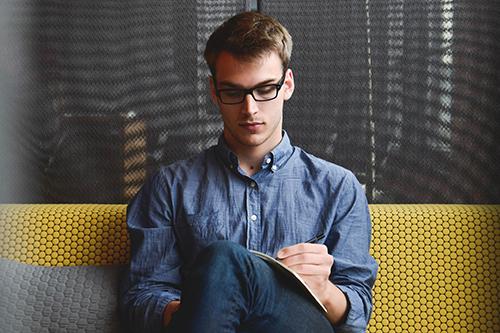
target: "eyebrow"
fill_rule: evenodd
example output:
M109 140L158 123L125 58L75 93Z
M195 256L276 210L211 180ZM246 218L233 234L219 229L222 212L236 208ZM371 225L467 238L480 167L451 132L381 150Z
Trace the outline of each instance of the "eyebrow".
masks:
M244 87L238 84L228 81L222 81L218 83L220 87L229 88L240 89L248 89ZM250 89L256 87L262 86L268 84L275 84L276 79L272 78L274 79L270 79L262 81L250 88L247 88Z

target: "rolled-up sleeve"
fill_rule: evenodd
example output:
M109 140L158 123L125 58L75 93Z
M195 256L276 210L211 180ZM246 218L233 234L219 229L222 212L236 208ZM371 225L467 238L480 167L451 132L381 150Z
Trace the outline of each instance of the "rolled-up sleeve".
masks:
M163 313L166 305L173 300L180 299L180 261L172 221L171 189L167 185L161 170L155 176L148 180L130 203L127 209L127 224L131 246L131 257L129 266L121 286L121 293L120 306L122 315L129 328L136 332L160 332L163 328Z
M349 305L348 312L344 322L336 328L336 332L365 332L372 310L372 288L375 281L378 267L376 262L369 252L371 237L371 221L366 196L361 186L353 174L349 172L341 184L338 194L337 213L329 235L329 247L334 258L334 263L330 280L346 295Z

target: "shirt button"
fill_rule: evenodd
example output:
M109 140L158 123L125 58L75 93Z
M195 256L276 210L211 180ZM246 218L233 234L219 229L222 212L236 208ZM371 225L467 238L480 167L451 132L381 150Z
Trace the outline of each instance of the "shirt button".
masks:
M249 186L253 188L257 187L256 186L256 183L254 182L250 182Z
M257 220L257 216L254 214L253 215L252 214L250 218L252 221L256 221Z
M272 171L275 171L279 168L275 165L273 165L271 168Z
M269 164L271 162L271 158L267 158L265 161L266 164Z

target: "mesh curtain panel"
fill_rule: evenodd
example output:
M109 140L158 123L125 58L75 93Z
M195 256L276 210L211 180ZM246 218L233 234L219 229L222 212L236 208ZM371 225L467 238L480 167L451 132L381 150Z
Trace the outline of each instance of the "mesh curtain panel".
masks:
M128 201L148 176L164 164L193 155L215 143L222 126L216 111L210 105L206 91L208 71L204 63L202 53L210 32L224 20L244 9L244 1L137 1L106 0L102 1L40 1L10 2L9 9L14 18L5 18L30 58L22 65L29 65L29 72L19 86L30 91L15 98L23 100L23 108L18 108L16 115L4 116L18 128L9 134L7 146L15 144L21 156L15 156L16 162L5 162L22 168L15 176L22 179L12 186L4 201L77 202L103 202L116 203Z
M382 0L350 1L316 2L263 1L263 10L279 18L291 31L295 44L292 67L296 70L297 89L293 101L287 106L285 125L293 138L312 152L328 160L332 160L353 170L366 188L370 203L429 203L436 202L459 203L480 203L499 202L500 194L498 183L500 155L500 94L499 83L500 3L491 1L461 1L445 0L422 1Z
M3 46L0 55L0 173L2 202L87 202L116 203L127 202L146 178L162 165L191 156L216 143L222 125L216 109L209 100L207 70L202 54L210 32L225 19L246 9L247 1L118 1L23 1L5 0L0 5L0 40ZM370 202L413 203L478 203L499 202L500 192L497 179L500 169L499 74L500 4L492 1L413 1L391 0L341 1L269 1L260 1L260 10L276 17L288 27L294 39L292 62L297 87L292 100L285 105L285 125L294 143L319 156L353 170L366 189Z

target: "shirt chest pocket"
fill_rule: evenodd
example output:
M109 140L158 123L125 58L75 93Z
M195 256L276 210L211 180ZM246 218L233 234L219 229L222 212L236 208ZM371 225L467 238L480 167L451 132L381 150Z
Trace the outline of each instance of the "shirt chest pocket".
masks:
M190 258L194 258L199 252L201 250L215 241L228 239L228 235L227 216L219 211L211 211L194 214L188 214L176 224L178 236L177 238L185 254Z

